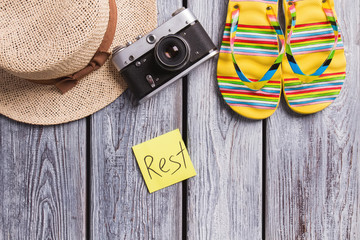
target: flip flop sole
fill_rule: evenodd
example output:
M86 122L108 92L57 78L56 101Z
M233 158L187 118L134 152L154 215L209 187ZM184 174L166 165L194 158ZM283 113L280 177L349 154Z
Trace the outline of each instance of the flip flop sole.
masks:
M344 53L344 47L341 36L338 41L333 59L323 74L307 83L301 80L294 72L289 63L288 59L284 58L282 66L283 80L283 89L285 98L289 107L294 111L301 114L310 114L318 112L329 106L339 95L345 79L346 73L346 61ZM324 12L322 0L304 0L294 2L296 10L296 24L291 39L291 46L293 55L297 63L304 73L314 73L328 57L331 50L335 42L335 38L334 31ZM288 1L284 1L284 6L286 19L286 23L288 31L291 24L291 18ZM333 0L328 0L332 9L334 12L334 4Z
M246 77L255 83L256 79L260 79L272 65L279 54L278 41L276 31L271 25L267 16L267 7L271 6L276 14L278 11L278 0L272 1L230 1L229 4L224 33L218 63L217 78L221 94L228 105L237 113L247 118L254 119L264 119L272 115L278 106L280 100L281 90L281 69L277 70L272 78L260 89L250 88L251 83L244 83L239 77L233 65L230 42L232 14L235 9L239 8L239 15L237 28L233 50L236 61Z

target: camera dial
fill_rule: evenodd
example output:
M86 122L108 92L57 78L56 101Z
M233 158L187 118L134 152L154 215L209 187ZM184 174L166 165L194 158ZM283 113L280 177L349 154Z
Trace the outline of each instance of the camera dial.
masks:
M179 70L187 64L189 60L190 56L190 48L186 40L178 36L174 35L169 35L164 37L159 41L155 47L155 53L156 59L160 66L166 70L173 71Z
M184 7L181 8L177 9L172 15L173 17L177 15L183 11L187 9Z
M121 51L125 49L125 47L123 46L118 46L114 47L114 48L112 52L113 55L115 55L115 54L120 52Z

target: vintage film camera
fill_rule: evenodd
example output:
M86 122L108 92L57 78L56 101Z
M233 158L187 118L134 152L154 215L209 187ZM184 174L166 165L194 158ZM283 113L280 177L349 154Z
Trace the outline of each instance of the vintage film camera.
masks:
M113 52L112 60L117 70L121 72L129 87L141 103L145 101L170 84L189 73L193 69L202 63L218 54L216 47L204 29L190 10L182 8L174 12L171 19L144 37L139 36L135 43L128 43L126 47L116 47Z

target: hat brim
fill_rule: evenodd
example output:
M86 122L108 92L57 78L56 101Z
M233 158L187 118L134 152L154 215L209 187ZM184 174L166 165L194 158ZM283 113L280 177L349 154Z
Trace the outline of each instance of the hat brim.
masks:
M90 115L105 107L121 95L127 88L125 82L109 60L102 67L79 81L75 87L65 94L61 94L55 86L49 85L42 85L30 82L12 75L0 69L0 113L14 120L30 124L43 125L54 125L73 121L81 119ZM123 0L116 0L118 16L115 36L110 51L114 46L123 45L128 41L133 40L139 35L144 35L154 29L157 23L157 15L156 0L139 0L135 1Z

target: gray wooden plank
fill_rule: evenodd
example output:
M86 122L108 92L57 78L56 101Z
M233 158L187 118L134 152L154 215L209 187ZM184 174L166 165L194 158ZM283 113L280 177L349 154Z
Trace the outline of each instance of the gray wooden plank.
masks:
M86 126L85 120L59 126L51 127L34 126L17 123L0 115L0 239L85 239L85 190Z
M134 106L132 95L129 90L108 107L97 113L92 117L91 124L92 128L91 139L92 152L91 191L92 200L90 229L92 239L182 239L182 183L174 185L151 194L149 194L132 152L131 147L142 142L175 129L182 127L182 80L179 81L163 91L145 103L139 106ZM173 11L182 6L182 1L178 0L158 0L159 24L170 18Z
M267 134L266 228L266 235L268 239L360 239L360 201L359 197L360 183L360 136L360 111L359 106L360 84L360 52L359 41L360 23L358 15L360 9L359 2L340 0L335 0L337 11L345 40L346 53L348 65L346 82L338 99L329 107L318 114L307 116L302 116L292 113L284 101L273 117L270 118L267 124Z
M262 231L262 121L253 121L242 118L227 107L219 92L216 79L216 70L217 58L201 66L189 75L188 80L188 149L197 171L198 176L188 181L188 196L187 215L188 219L187 234L188 239L261 239ZM207 0L209 1L188 0L188 6L199 19L214 41L219 47L224 28L227 9L227 1Z

